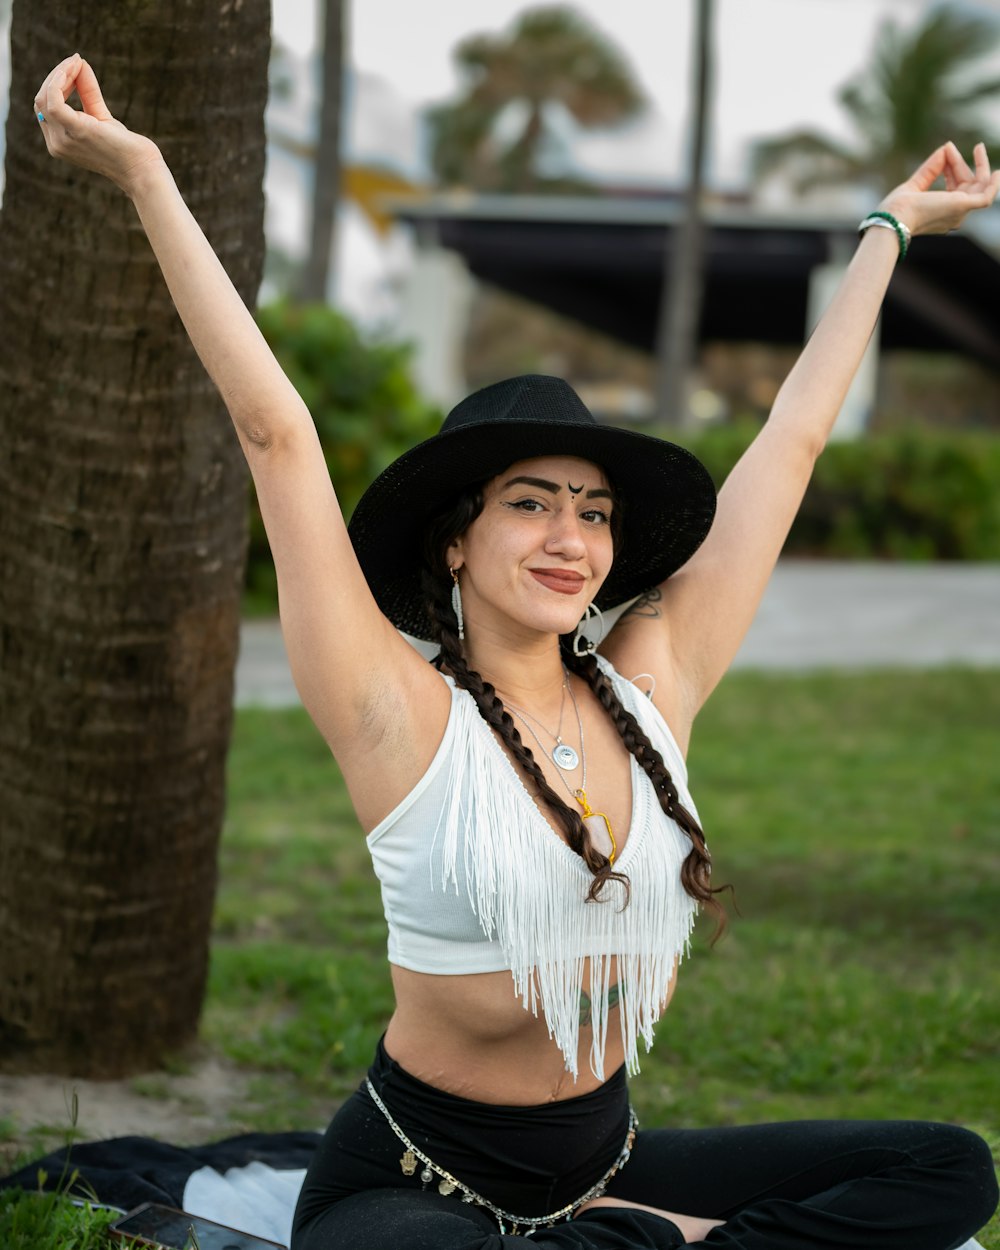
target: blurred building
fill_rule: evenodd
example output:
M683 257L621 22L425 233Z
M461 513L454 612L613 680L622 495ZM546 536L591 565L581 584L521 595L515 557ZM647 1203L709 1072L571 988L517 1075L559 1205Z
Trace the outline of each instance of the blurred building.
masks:
M600 195L591 197L443 196L397 207L401 218L411 224L419 244L401 329L418 343L427 361L454 361L461 352L441 347L440 336L463 332L459 318L441 316L444 308L468 306L473 279L554 310L646 354L653 350L661 289L682 210L679 199ZM732 195L708 206L704 301L700 329L701 343L757 343L799 347L828 301L856 245L858 212L822 216L760 204ZM875 401L879 350L958 353L1000 376L1000 258L972 234L919 239L894 276L871 351L838 422L839 434L847 437L866 427ZM429 366L422 383L446 403L455 381L453 363L438 377ZM631 392L620 401L636 409L636 397Z

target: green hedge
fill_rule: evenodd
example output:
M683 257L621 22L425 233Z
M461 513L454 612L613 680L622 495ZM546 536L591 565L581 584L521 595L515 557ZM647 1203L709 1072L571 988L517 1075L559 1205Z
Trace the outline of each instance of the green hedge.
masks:
M989 434L947 433L915 428L905 432L869 436L857 441L830 443L820 460L785 547L786 554L814 557L925 560L1000 560L1000 438ZM346 317L321 305L297 306L280 303L259 310L258 321L276 356L311 411L344 514L349 516L366 485L399 454L437 430L443 413L418 395L409 375L410 348L396 343L365 340ZM643 431L683 441L706 465L719 486L760 426L751 420L690 434L642 427ZM252 610L273 611L276 604L275 576L255 499L252 506L247 605Z
M410 376L410 348L406 345L364 338L345 316L322 305L294 306L281 301L258 310L258 323L273 352L313 416L342 509L348 518L367 485L401 453L437 430L443 413L418 395ZM256 499L252 494L250 546L247 579L249 609L271 611L276 607L276 579Z
M830 443L821 457L784 549L786 554L816 557L921 560L1000 560L1000 438L989 434L948 433L916 428L907 432L869 436L855 441ZM704 462L719 486L759 427L751 422L714 429L697 436L683 436L684 443Z

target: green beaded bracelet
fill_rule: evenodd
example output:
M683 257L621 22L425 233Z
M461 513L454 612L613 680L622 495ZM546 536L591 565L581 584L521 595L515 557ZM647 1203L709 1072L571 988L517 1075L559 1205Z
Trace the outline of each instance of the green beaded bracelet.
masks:
M858 229L859 237L862 237L866 229L872 226L880 226L892 229L897 235L900 259L905 259L912 236L908 228L891 214L883 210L874 210L860 224Z

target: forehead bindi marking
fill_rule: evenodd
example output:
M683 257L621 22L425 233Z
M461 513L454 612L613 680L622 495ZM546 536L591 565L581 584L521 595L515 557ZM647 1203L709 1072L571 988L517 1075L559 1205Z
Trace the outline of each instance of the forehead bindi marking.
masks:
M556 483L543 479L526 475L518 475L506 481L501 489L508 489L516 485L527 485L537 487L555 495L559 494L562 488ZM586 499L601 498L612 499L611 490L604 488L594 488L586 492ZM567 483L570 492L575 495L580 493L583 489L583 485L575 487Z
M578 495L583 489L583 484L575 488L571 483L567 483L568 488L571 494Z

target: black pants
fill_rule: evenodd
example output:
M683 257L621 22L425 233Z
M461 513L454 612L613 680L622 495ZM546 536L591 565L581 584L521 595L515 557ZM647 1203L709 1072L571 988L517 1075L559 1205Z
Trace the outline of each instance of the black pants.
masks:
M641 1129L628 1163L609 1183L607 1194L685 1214L726 1220L699 1246L730 1250L955 1250L987 1222L997 1203L997 1181L987 1146L976 1134L945 1124L902 1121L806 1121L781 1124L699 1130ZM554 1211L588 1189L615 1161L627 1131L628 1100L623 1071L592 1094L538 1107L494 1107L440 1092L405 1073L380 1047L369 1075L385 1104L411 1141L437 1163L501 1208L526 1216ZM335 1116L306 1176L295 1217L291 1250L504 1250L524 1243L500 1232L496 1218L484 1209L422 1187L418 1175L404 1177L399 1163L404 1148L363 1086ZM645 1212L600 1208L534 1233L531 1241L547 1250L623 1250L678 1247L684 1240L674 1223Z

